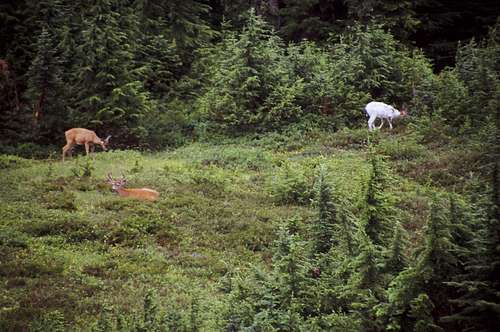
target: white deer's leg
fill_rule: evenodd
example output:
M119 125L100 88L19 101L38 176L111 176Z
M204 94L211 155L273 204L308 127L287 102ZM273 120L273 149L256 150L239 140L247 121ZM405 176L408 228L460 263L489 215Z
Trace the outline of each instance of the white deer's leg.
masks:
M379 127L377 128L380 129L381 129L384 123L384 118L381 118L381 123Z
M391 130L393 129L391 121L391 119L389 118L387 119Z
M368 121L368 127L371 132L374 128L374 123L376 119L376 117L374 116L370 116L369 120Z

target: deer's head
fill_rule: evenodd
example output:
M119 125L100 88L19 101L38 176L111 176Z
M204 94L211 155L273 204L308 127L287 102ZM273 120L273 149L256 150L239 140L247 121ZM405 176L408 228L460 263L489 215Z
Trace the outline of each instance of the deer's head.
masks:
M405 117L408 116L408 110L406 106L407 105L403 105L401 108L400 115L401 117Z
M104 151L107 151L107 147L109 143L109 141L112 136L110 135L108 135L105 140L100 140L98 144L101 146Z
M108 173L106 180L107 183L111 184L112 188L113 191L117 191L121 189L126 185L127 181L123 175L122 174L122 178L118 179L113 179L111 173Z

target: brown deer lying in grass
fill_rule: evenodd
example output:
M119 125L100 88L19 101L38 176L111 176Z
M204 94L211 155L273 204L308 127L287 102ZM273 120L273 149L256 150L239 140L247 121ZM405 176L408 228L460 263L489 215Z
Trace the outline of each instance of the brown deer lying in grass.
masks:
M128 197L143 200L153 201L157 200L160 194L156 191L152 189L146 188L127 189L123 188L127 181L123 175L121 179L113 180L111 173L108 173L107 179L107 183L111 184L113 191L117 192L119 196L124 197Z
M90 152L94 152L94 144L100 145L105 152L109 143L110 135L104 141L98 137L95 132L84 128L73 128L65 131L65 136L67 144L63 148L63 153L62 158L63 162L67 153L71 156L71 150L76 144L81 145L85 145L86 154L88 155L90 149Z

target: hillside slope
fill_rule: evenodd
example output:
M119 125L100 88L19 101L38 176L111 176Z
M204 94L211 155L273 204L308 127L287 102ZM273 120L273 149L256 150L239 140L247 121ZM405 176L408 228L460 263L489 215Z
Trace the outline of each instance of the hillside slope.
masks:
M424 144L424 138L411 136L409 131L376 133L369 137L366 129L346 130L334 134L312 130L305 133L272 134L258 138L226 139L218 143L194 143L169 152L143 153L135 151L111 151L88 158L81 156L62 163L58 160L28 160L10 156L1 156L0 197L0 284L0 330L23 330L56 322L70 330L88 330L98 322L104 313L119 313L125 317L141 317L144 303L153 288L159 310L188 326L198 325L201 331L216 331L224 328L220 315L225 309L228 284L233 273L244 274L257 266L265 270L270 267L278 229L287 219L296 218L306 238L308 226L317 214L315 203L315 182L320 164L327 169L329 183L338 202L358 221L364 218L362 206L370 173L369 151L386 156L390 176L388 190L394 201L394 220L399 220L409 233L414 247L419 245L422 227L427 221L430 199L435 192L463 191L477 180L474 174L465 173L479 160L478 154L438 144ZM160 200L152 203L120 198L111 191L104 179L109 171L115 176L126 175L131 188L147 186L161 192Z

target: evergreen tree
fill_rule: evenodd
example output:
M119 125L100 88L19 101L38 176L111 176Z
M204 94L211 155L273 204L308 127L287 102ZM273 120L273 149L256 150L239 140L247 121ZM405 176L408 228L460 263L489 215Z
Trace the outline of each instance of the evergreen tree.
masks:
M416 29L420 22L416 19L414 9L415 3L420 1L412 1L406 0L402 1L396 0L383 1L373 0L346 0L345 2L348 8L349 15L351 20L363 22L364 24L368 24L374 22L380 23L388 27L395 36L399 37L400 40L407 40Z
M486 112L495 114L495 126L488 151L489 155L491 172L491 186L489 210L488 218L484 232L476 227L474 236L478 237L484 234L483 239L477 246L473 247L475 251L467 260L466 271L457 282L449 283L453 286L458 288L459 294L450 301L460 309L448 316L443 318L443 322L461 324L466 329L483 331L495 331L500 329L500 226L500 112L498 102L500 94L500 82L496 74L496 79L491 83L495 88L492 93L494 97L488 104ZM498 45L496 41L490 41L492 49L498 50ZM491 64L492 59L485 59L485 62ZM492 52L490 48L486 53ZM498 62L498 59L492 60Z
M366 198L366 223L364 226L364 231L375 246L387 246L390 235L390 230L389 221L391 211L390 206L392 198L385 190L389 178L385 163L382 159L373 153L372 153L370 163L371 161L371 175L368 184Z
M27 73L28 81L28 88L26 94L33 108L34 128L35 130L34 135L36 140L41 141L41 136L45 137L51 141L57 136L61 135L68 122L65 102L66 96L64 85L61 76L62 71L60 62L52 35L46 27L41 32L36 45L36 55Z
M447 300L454 295L453 289L446 285L459 271L457 267L458 261L456 254L455 245L452 241L450 226L438 199L434 198L431 208L429 219L425 231L425 246L420 252L415 263L397 276L391 284L388 292L390 307L389 312L392 317L387 325L404 330L410 330L416 328L417 320L423 320L419 324L422 328L439 322L439 318L454 310ZM431 310L428 308L434 308L431 313L433 318L423 318L421 311ZM421 297L420 300L415 300L424 293L427 298ZM450 328L456 328L453 324Z
M444 331L442 328L435 324L433 318L432 313L435 307L427 294L421 293L419 296L411 301L411 306L410 315L416 322L413 330L416 332L425 332L429 331L436 332L440 332Z
M388 257L385 263L385 271L393 275L396 275L407 267L409 262L408 258L405 252L408 247L408 241L406 238L404 229L399 222L395 227L393 238L392 242L389 248Z
M323 166L320 170L318 178L316 182L316 195L318 214L312 226L312 235L314 246L314 253L321 254L327 253L333 245L338 244L338 239L334 238L339 236L339 223L337 219L337 211L335 205L332 200L332 195L329 183L328 184L326 170Z
M5 61L2 66L2 70L0 73L0 95L4 96L0 100L0 141L6 146L18 141L25 136L27 136L30 128L25 124L29 123L31 116L28 112L21 112L21 107L17 87L17 83L13 69L10 66L10 62Z
M241 34L228 33L220 44L208 52L208 59L203 63L204 75L207 80L206 89L197 101L198 109L205 121L212 124L216 128L235 134L250 131L272 129L297 120L301 113L301 109L295 102L295 98L301 91L303 86L301 81L293 80L287 73L286 64L282 63L283 53L280 39L275 36L265 22L251 10L246 24Z
M283 306L287 307L291 305L295 298L302 298L307 291L308 275L311 270L311 267L306 255L305 243L298 234L292 233L295 221L292 220L289 224L281 228L277 242L277 250L273 257L273 263L276 279L280 302Z
M78 67L82 69L77 75L78 86L79 90L76 99L77 113L73 115L73 121L81 126L104 129L111 132L122 142L137 143L140 137L144 135L143 129L140 125L140 119L149 111L151 106L147 92L145 91L134 61L136 49L137 29L139 25L137 13L130 9L122 6L120 2L113 0L94 0L86 12L83 21L82 42L77 48Z
M380 253L371 242L365 234L362 243L358 257L353 262L354 272L349 283L349 288L348 292L352 293L352 301L350 306L354 312L354 316L359 320L363 331L375 331L379 329L378 324L379 323L376 319L376 307L379 302L384 300L385 296L383 274L381 262L382 258Z

